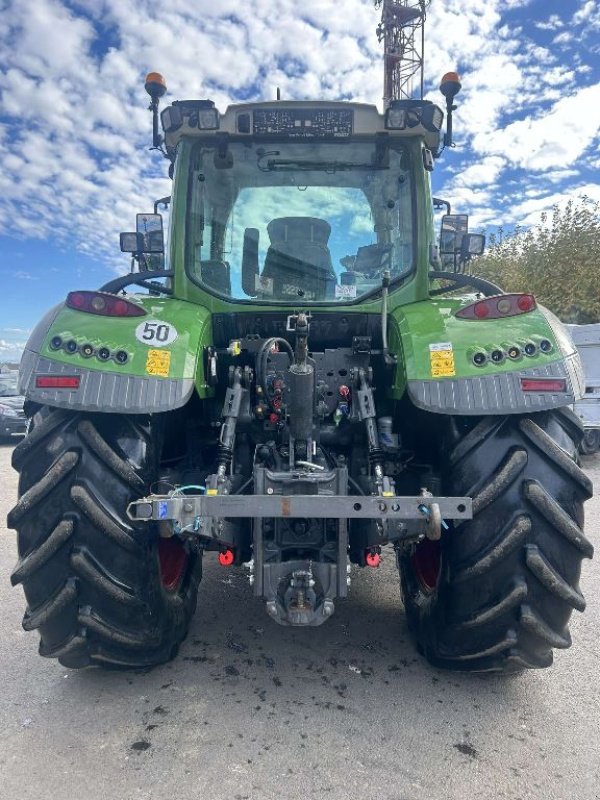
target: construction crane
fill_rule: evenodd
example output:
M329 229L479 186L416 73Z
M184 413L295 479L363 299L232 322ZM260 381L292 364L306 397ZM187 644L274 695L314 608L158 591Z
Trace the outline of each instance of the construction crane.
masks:
M424 62L424 24L426 17L426 12L432 0L375 0L375 7L382 10L381 20L377 28L378 39L384 43L384 108L388 108L392 100L413 99L415 81L419 81L420 91L419 97L423 100L424 84L423 70Z

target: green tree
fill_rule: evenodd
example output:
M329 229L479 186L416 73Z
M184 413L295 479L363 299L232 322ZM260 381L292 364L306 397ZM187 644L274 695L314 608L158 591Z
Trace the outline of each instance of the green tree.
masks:
M507 292L530 292L565 322L583 323L600 322L600 203L584 196L570 201L562 207L555 206L550 214L544 214L540 225L527 230L517 229L511 236L506 236L502 228L490 237L488 253L471 262L470 271L499 285Z

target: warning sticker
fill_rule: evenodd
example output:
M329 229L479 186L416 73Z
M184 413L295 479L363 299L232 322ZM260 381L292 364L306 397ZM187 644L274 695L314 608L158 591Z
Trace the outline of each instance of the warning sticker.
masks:
M274 282L272 278L267 277L263 276L255 275L255 289L256 291L264 294L273 295L274 289Z
M357 285L335 285L335 299L355 299L357 295Z
M146 371L150 376L168 377L170 368L171 352L162 350L150 349L147 354L146 367Z
M438 377L450 377L455 375L455 364L452 342L443 342L441 343L434 343L429 345L430 357L430 362L431 376L435 378Z

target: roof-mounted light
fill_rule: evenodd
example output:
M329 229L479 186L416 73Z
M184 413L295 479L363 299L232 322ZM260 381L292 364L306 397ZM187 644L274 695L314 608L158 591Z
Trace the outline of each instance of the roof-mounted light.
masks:
M218 130L220 126L220 119L218 111L211 100L190 100L186 101L176 101L161 113L161 122L165 133L173 133L185 124L189 127L201 130Z
M158 99L166 93L167 89L165 78L159 72L149 72L145 79L145 89L152 99Z
M454 98L460 91L462 87L458 73L453 71L447 73L442 77L440 85L440 92L448 99L452 102Z
M436 133L441 130L444 116L442 110L430 101L416 100L401 100L392 102L386 112L385 125L386 129L401 130L413 129L421 126L430 132Z

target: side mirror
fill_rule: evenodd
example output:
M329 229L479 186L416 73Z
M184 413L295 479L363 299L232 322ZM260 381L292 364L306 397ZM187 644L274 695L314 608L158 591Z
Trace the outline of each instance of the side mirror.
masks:
M146 253L164 253L164 245L163 224L162 215L158 214L136 214L136 227L138 234L142 235L144 244L140 252Z
M163 221L162 215L156 213L148 214L140 213L136 215L136 224L137 232L142 238L143 245L139 251L140 255L139 260L138 258L140 271L156 271L164 269L165 265L164 252L164 244Z
M463 237L468 231L468 215L464 214L447 214L442 217L441 223L440 246L440 252L443 254L449 254L453 255L461 251Z
M465 234L462 239L460 254L461 263L466 263L474 256L479 256L485 251L485 236L482 234Z
M246 228L244 233L242 261L242 288L245 294L249 296L256 296L257 292L256 284L259 273L259 230L255 228Z
M441 223L440 244L440 253L443 266L445 270L457 271L460 263L460 256L463 237L468 233L468 215L464 214L447 214L442 217Z

